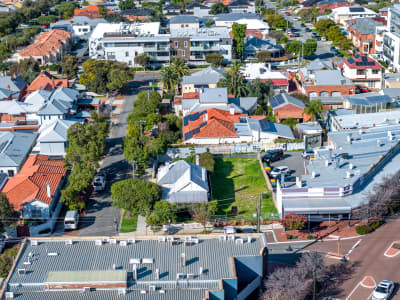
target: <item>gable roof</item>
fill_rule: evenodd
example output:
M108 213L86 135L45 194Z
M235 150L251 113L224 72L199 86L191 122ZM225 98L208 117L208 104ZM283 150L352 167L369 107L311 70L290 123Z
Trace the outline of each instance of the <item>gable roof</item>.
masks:
M10 203L17 210L21 210L24 204L33 200L37 200L47 204L51 203L59 185L66 172L62 161L48 160L48 156L44 155L31 155L26 161L23 167L17 175L10 179L8 181L2 190L6 195ZM48 186L50 190L50 197L48 197Z
M54 90L61 87L70 87L70 85L67 78L57 78L52 75L48 72L46 71L42 71L32 82L28 87L28 92L31 93L35 91L40 89L45 90Z
M227 103L228 101L228 97L227 88L205 88L199 93L199 97L200 103Z
M300 100L286 93L282 93L274 96L269 99L269 102L273 111L287 105L291 104L303 109L305 108L305 104Z
M343 76L340 70L318 70L320 71L315 71L315 85L328 85L326 86L333 85L353 85L353 84L350 80Z
M72 105L71 103L60 100L54 99L46 103L37 113L37 115L62 115L67 114Z
M7 99L16 92L6 89L0 88L0 99Z
M357 55L353 57L348 59L345 59L343 64L347 65L349 68L356 69L373 69L378 70L383 68L377 61L373 59L368 56L363 56Z
M352 27L355 30L361 34L371 34L375 35L375 33L376 27L386 25L387 21L383 18L357 18L353 20L348 20L347 22L351 28Z
M333 66L331 61L324 61L318 58L316 59L311 61L306 67L307 70L312 71L322 70L324 69L333 70Z
M42 125L40 129L39 130L40 136L39 134L38 141L41 142L66 142L67 140L67 135L69 127L70 127L77 122L75 121L57 119L48 124Z
M57 100L61 100L69 102L73 102L77 100L78 100L79 96L79 91L78 91L74 89L65 87L63 87L56 89L51 95L50 100L57 99Z
M223 76L224 71L221 67L220 69L210 66L206 68L187 76L183 76L182 79L182 84L194 84L201 85L216 84Z
M0 88L3 89L9 90L15 92L21 92L27 85L27 83L21 78L17 76L16 77L6 76L0 76Z
M0 167L15 167L19 168L22 163L27 155L30 151L33 144L36 138L36 134L32 133L18 132L0 132Z
M227 13L223 14L220 14L216 15L216 21L237 21L241 19L259 19L259 17L257 14L251 13Z
M199 23L199 18L195 17L196 16L182 15L178 15L180 16L176 16L170 19L169 22L171 24L192 23Z

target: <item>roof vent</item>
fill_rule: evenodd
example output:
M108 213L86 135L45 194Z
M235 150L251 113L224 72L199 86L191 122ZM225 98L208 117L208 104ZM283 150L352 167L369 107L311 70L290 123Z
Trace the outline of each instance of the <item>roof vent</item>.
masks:
M203 274L204 271L202 266L201 268L200 266L199 271L199 276Z
M155 273L155 279L158 280L159 280L159 270L160 269L156 268Z
M30 244L32 245L30 246L38 246L38 241L36 240L31 240Z
M379 138L377 141L377 147L381 147L381 141Z
M113 264L112 266L112 270L116 270L117 269L116 264Z
M126 247L127 245L127 241L125 240L121 241L120 241L119 245L122 246Z
M238 244L243 244L244 243L243 239L240 238L236 240L235 243Z
M354 166L351 162L349 165L349 170L351 170L355 167Z
M329 165L329 160L325 160L325 167L328 167Z
M65 243L65 245L72 245L73 243L73 241L71 240L66 240Z
M166 237L164 236L159 236L158 238L158 242L166 242Z
M122 288L121 288L119 289L118 290L118 295L125 295L126 293L126 289Z
M165 290L162 289L160 290L159 291L160 294L165 294Z
M154 262L154 258L143 258L142 263L145 264L153 264Z
M132 239L129 241L133 244L136 244L136 239Z
M249 236L247 238L247 243L250 243L248 244L252 243L252 238L253 237Z
M219 238L220 241L223 241L221 240L226 241L227 240L227 236L225 235L220 235Z
M231 234L233 235L228 235L228 240L233 241L235 240L235 235Z
M348 144L351 144L352 143L352 139L350 135L349 136L348 134L347 139Z
M141 259L139 258L130 258L129 260L129 264L134 264L138 265L136 264L141 264Z
M150 285L149 287L149 291L152 292L156 292L156 286L154 285Z
M316 176L316 172L314 171L312 171L312 178L314 179Z
M58 256L58 253L56 252L50 252L46 254L49 256Z
M140 290L140 294L144 294L142 295L147 294L147 291L145 290Z
M89 287L84 287L81 292L84 293L92 291L91 290L91 288Z
M97 246L101 246L102 244L102 240L95 240L95 245Z
M22 268L23 269L18 269L18 275L25 275L26 273L26 269Z
M6 292L5 295L6 299L13 299L14 297L14 293L12 292Z
M187 274L187 279L189 280L193 280L195 275L196 274L190 273Z
M137 280L137 266L138 265L134 264L132 270L132 274L133 280Z
M110 244L115 245L117 244L117 240L115 239L110 239L109 242Z
M185 267L186 265L186 257L185 253L181 253L180 258L181 267Z
M351 174L348 170L346 173L346 177L348 180L351 176Z
M181 273L177 273L176 278L177 280L182 279L186 278L185 277L185 274Z

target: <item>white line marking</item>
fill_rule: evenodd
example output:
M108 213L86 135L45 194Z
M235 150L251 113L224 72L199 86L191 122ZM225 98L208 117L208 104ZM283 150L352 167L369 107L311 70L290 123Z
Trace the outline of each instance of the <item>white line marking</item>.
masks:
M349 300L352 295L357 289L360 285L361 283L361 281L360 281L351 292L346 298L345 300Z

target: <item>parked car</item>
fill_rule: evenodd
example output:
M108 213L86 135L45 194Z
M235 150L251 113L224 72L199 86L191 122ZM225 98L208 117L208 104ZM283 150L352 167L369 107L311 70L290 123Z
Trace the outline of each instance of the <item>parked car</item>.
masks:
M93 183L94 189L96 192L99 191L103 191L105 189L106 181L105 177L101 174L99 174L94 178Z
M225 226L224 229L224 233L227 234L235 234L237 232L235 227L233 226Z
M360 88L360 92L363 93L368 93L369 92L368 87L364 86Z
M306 27L305 31L307 32L311 32L311 29L307 27Z
M285 166L278 166L280 167L275 167L270 173L271 176L275 178L275 177L283 175L289 174L290 170L289 167Z
M297 17L293 17L294 22L295 21L298 21L300 19Z
M372 294L372 300L385 300L390 299L394 289L394 284L392 281L386 280L382 280L384 281L381 281Z
M305 27L305 24L303 23L300 24L301 27Z
M321 37L321 41L326 41L327 40L326 37L322 36L324 37Z
M64 230L74 230L78 228L79 216L79 214L77 210L68 210L65 216L64 223Z
M302 157L309 160L315 155L313 150L309 149L307 151L307 149L302 152Z
M335 52L337 51L337 48L333 46L331 48L330 46L330 51Z
M267 153L262 157L262 161L267 163L268 164L272 162L277 161L283 158L284 154L282 149L274 149L276 150L271 150L267 151Z

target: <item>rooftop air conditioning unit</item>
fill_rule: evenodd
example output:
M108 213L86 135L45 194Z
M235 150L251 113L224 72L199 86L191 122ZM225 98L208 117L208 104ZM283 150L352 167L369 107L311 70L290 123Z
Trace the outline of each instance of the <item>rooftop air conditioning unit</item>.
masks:
M31 246L38 246L38 241L36 240L31 240L30 244L31 242Z
M12 292L6 292L5 295L6 299L13 299L14 297L14 293Z
M102 240L95 240L95 245L97 246L101 246L102 244Z
M127 246L127 242L125 239L124 241L120 241L119 245L120 243L120 246L122 246L126 247Z
M73 241L71 240L66 240L65 243L65 245L72 245L73 243Z
M126 289L122 288L121 288L119 289L118 290L118 295L125 295L126 293Z

